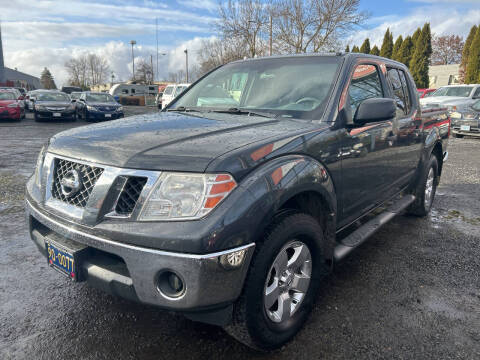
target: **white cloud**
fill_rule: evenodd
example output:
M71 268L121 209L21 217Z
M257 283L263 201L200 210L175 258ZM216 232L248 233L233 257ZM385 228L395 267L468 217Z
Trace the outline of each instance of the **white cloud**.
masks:
M193 8L204 9L210 12L214 12L219 9L218 8L218 1L210 0L177 0L178 3L184 6Z
M377 18L377 26L370 29L366 29L358 31L347 39L347 44L360 46L364 39L368 37L372 46L375 44L380 47L387 27L393 32L394 40L400 35L404 36L411 35L419 27L423 26L426 21L430 23L432 33L437 35L456 34L466 37L471 27L480 23L480 9L474 9L462 11L454 8L443 6L429 6L427 7L418 8L411 13L401 18L397 16L383 18ZM449 0L449 2L454 2L459 0Z

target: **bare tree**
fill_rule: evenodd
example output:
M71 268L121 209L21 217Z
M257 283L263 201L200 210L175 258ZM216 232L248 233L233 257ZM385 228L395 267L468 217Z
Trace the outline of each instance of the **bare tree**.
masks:
M462 53L464 45L463 37L456 35L446 35L442 36L433 36L432 43L432 50L431 61L432 65L439 65L456 64L460 63L462 57Z
M87 67L86 55L82 55L77 58L72 58L65 63L65 66L69 75L69 82L71 85L80 87L84 89L88 88Z
M274 3L274 34L276 46L280 52L294 53L304 53L310 51L317 52L321 51L332 50L338 47L338 40L343 37L357 26L361 25L368 17L367 13L359 11L359 6L360 0L279 0Z
M87 58L87 66L90 77L89 81L90 85L94 85L101 84L105 82L108 76L109 72L109 67L107 62L105 58L100 57L95 54L88 54L86 60Z
M202 46L197 55L197 62L199 63L198 76L199 77L209 71L219 66L229 62L241 59L249 55L249 52L240 39L233 39L230 41L225 41L218 39L212 40L203 40Z
M264 53L266 43L264 38L266 25L269 21L268 7L260 0L237 0L235 1L230 0L219 3L219 20L215 25L216 29L221 35L224 41L233 41L247 47L250 58Z
M75 58L72 58L65 63L65 66L69 75L69 81L71 85L82 87L84 89L91 85L102 84L108 79L109 73L109 67L106 59L90 53L91 54L83 54Z
M152 64L144 59L139 59L141 60L137 61L136 68L136 73L135 78L144 82L145 83L153 83L153 75L154 77L153 71Z

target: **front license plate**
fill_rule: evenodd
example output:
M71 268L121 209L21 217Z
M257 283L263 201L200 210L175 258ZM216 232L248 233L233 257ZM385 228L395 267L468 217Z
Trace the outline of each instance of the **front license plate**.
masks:
M53 116L56 117L61 117L61 113L53 113Z
M105 114L105 118L111 118L112 115L110 114Z
M77 268L74 255L67 250L62 248L54 243L46 241L46 245L48 261L50 266L59 271L73 280L77 281L78 276L77 272Z
M460 128L461 131L470 131L470 125L461 125Z

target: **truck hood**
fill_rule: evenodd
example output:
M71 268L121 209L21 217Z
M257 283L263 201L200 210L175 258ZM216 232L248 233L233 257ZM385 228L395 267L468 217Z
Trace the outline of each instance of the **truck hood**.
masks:
M49 152L63 156L95 163L133 169L204 172L211 161L223 154L255 142L283 135L291 135L305 127L314 127L311 122L284 119L280 120L251 116L210 113L207 118L191 115L161 112L152 114L131 117L119 120L71 129L55 135L50 141Z
M447 106L451 105L464 104L472 102L472 98L460 97L444 96L440 96L438 97L428 97L420 99L420 101L421 105L425 106L432 105L442 105Z

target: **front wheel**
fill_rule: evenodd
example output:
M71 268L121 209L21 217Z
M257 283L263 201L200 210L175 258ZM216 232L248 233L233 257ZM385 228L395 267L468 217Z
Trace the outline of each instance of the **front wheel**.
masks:
M435 155L432 154L422 174L419 182L414 192L415 200L408 209L409 214L423 217L427 215L431 208L439 181L438 168L438 161Z
M329 271L321 250L323 238L323 232L319 223L311 216L304 214L294 214L284 218L273 226L262 243L258 244L255 253L244 287L242 295L234 306L233 322L225 328L228 333L248 346L260 350L271 350L279 347L293 338L303 325L312 309L316 293L320 285L320 280Z
M463 134L453 133L454 137L457 138L462 138L465 136Z

